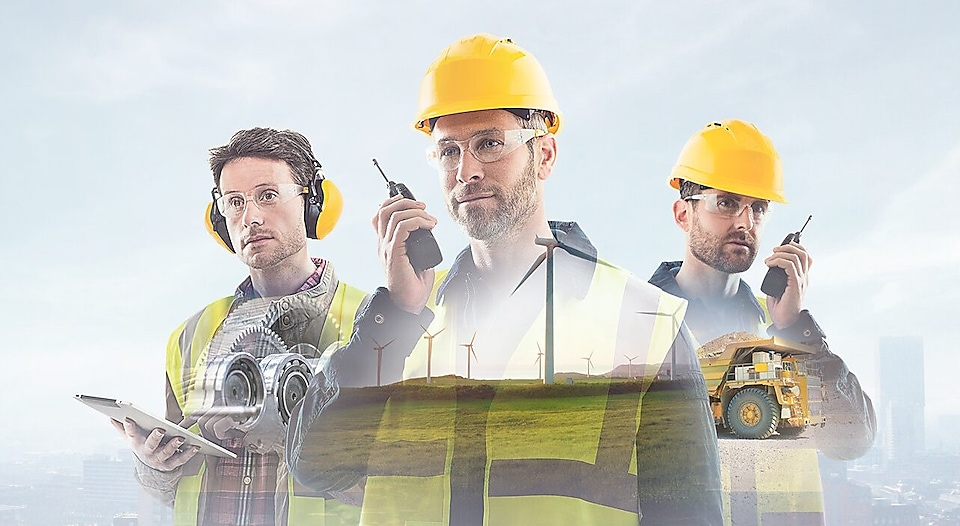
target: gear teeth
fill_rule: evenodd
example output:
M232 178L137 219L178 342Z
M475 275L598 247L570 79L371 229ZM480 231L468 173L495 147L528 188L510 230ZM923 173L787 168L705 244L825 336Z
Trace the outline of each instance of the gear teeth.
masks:
M259 359L271 354L287 352L287 347L284 341L272 329L262 326L251 326L241 330L229 348L229 352L247 352Z

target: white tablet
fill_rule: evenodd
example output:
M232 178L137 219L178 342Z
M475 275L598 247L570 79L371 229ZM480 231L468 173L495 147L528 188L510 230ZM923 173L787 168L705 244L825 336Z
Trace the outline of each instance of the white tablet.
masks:
M130 418L140 427L149 431L159 427L166 431L165 437L181 437L185 439L184 446L200 446L200 453L214 456L236 458L236 454L192 432L162 418L157 417L146 412L130 403L114 399L77 394L75 399L122 423L126 418Z

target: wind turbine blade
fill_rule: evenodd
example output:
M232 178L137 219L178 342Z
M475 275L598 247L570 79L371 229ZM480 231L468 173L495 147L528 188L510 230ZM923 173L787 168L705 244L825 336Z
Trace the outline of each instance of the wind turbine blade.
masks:
M600 259L595 255L584 252L561 242L558 246L568 253L576 257L611 268L618 268Z
M539 256L520 281L515 289L511 293L511 295L515 294L517 291L523 284L537 269L546 259L546 253L539 255Z
M475 331L472 338L471 339L470 343L472 346L474 342L477 335L477 332Z
M670 314L657 311L638 311L635 313L640 314L650 315L661 316L673 316Z

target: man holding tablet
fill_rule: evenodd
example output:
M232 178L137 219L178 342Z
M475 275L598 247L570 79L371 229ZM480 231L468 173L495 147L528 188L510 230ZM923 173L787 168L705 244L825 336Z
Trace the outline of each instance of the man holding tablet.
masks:
M311 382L324 382L323 374L313 375L309 361L326 359L332 349L349 343L356 356L373 352L375 342L395 338L394 349L412 349L433 314L423 308L434 279L433 270L415 272L405 257L386 267L390 285L369 296L337 280L331 262L308 255L306 238L320 239L334 227L342 205L337 188L325 178L306 138L298 132L256 128L237 132L227 145L210 150L210 165L215 183L208 211L208 231L249 268L249 274L232 295L211 303L176 329L169 339L166 357L166 419L198 433L235 454L236 458L197 454L198 446L183 447L183 436L165 440L165 429L144 427L129 419L117 424L128 439L137 460L137 478L150 493L174 506L174 524L256 525L322 523L322 517L350 504L330 500L297 484L287 473L283 440L285 420ZM384 235L380 245L402 244L413 229L434 227L435 220L424 218L400 223ZM277 379L272 370L289 380L289 389L278 396L261 386ZM370 378L339 378L344 383L370 383ZM249 408L266 413L251 419L242 411ZM241 407L240 411L226 413L223 407ZM404 352L393 354L402 364Z

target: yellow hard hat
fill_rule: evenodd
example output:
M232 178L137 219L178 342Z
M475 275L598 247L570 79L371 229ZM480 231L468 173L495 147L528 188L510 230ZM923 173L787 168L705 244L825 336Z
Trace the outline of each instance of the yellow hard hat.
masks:
M783 193L781 160L770 139L751 123L735 119L710 123L690 138L684 147L670 175L670 186L679 190L681 180L687 180L701 185L736 194L783 203L787 203Z
M535 57L508 38L500 38L484 33L462 38L443 50L427 70L420 88L415 128L429 135L431 131L431 120L446 115L489 109L514 109L543 110L553 114L547 116L548 131L555 134L559 132L561 121L559 109L545 72Z

